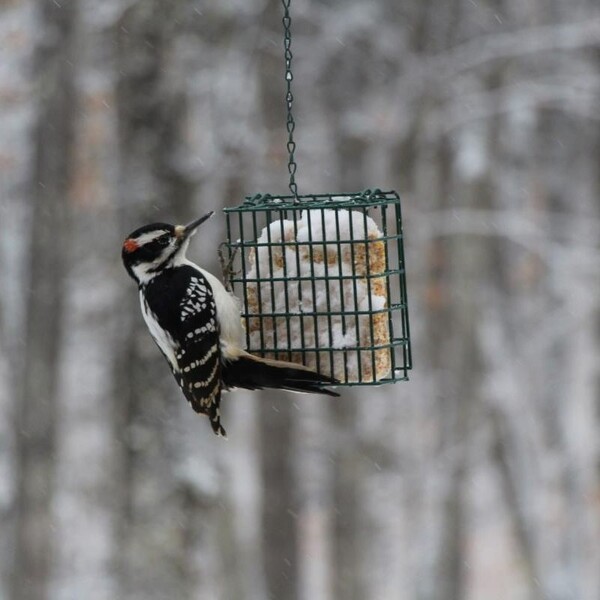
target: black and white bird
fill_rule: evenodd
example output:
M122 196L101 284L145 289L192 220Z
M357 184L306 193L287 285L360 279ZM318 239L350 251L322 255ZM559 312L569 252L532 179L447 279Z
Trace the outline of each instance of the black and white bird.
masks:
M299 392L321 393L333 396L339 395L325 386L337 383L334 379L297 364L255 357L243 349L244 331L240 314L240 302L216 277L187 259L186 252L191 237L202 223L212 216L212 212L185 226L155 223L137 229L125 239L122 249L122 260L127 271L138 285L142 313L151 335L166 359L183 393L195 411L209 416L213 431L218 435L227 435L220 423L220 400L222 391L234 388L258 389L275 388Z

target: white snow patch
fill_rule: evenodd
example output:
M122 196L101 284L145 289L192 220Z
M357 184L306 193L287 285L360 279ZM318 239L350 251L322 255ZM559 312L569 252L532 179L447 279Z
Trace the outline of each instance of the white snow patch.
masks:
M258 285L249 283L250 294L255 293L254 301L249 298L249 312L276 313L288 313L288 317L283 316L263 319L262 332L250 326L249 351L266 348L296 351L307 348L346 350L332 353L320 352L317 360L316 353L309 353L307 364L343 380L355 381L359 379L359 353L361 364L361 379L373 371L373 351L352 351L360 346L371 347L371 314L356 314L357 310L373 313L388 306L386 296L376 294L371 280L355 272L355 266L360 264L359 256L362 250L364 268L364 245L352 245L351 241L369 240L369 252L374 247L373 241L383 236L374 220L358 210L304 210L296 221L282 219L273 222L263 229L256 243L265 244L250 254L247 279L260 279Z

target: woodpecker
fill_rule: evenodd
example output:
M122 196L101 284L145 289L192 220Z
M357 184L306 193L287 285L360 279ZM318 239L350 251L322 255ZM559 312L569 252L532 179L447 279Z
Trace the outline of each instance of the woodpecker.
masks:
M212 212L184 226L156 223L144 226L131 233L125 240L122 247L122 260L127 271L138 285L142 314L151 335L165 358L184 395L195 411L208 416L214 433L225 437L226 433L220 422L220 401L222 391L236 388L255 389L274 388L298 392L319 393L335 396L340 395L324 386L339 383L334 379L297 364L253 356L243 349L244 330L241 319L239 299L226 290L218 278L187 259L186 252L191 238L202 224L212 216Z

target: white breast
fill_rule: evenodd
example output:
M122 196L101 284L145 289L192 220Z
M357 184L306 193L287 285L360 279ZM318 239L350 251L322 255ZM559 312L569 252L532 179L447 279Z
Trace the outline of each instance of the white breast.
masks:
M153 338L170 364L173 371L178 373L179 369L176 357L176 352L177 346L175 342L168 332L161 328L155 316L149 308L140 291L140 301L142 313L148 328Z

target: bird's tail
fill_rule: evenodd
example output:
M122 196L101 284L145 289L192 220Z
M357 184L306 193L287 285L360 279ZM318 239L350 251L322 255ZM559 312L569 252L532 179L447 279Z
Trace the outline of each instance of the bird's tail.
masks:
M227 388L234 388L257 389L270 388L281 389L298 392L325 394L331 396L339 396L339 394L324 386L339 384L336 379L317 372L307 367L293 363L257 357L242 351L237 357L225 363L222 374L223 382Z

